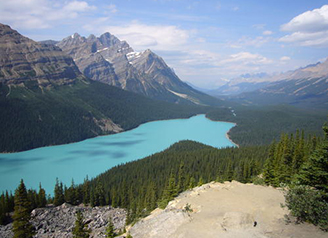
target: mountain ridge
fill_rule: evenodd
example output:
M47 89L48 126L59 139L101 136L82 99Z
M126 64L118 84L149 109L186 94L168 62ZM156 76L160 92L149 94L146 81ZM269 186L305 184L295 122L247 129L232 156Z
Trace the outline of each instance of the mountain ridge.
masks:
M219 106L223 102L194 89L180 80L173 70L166 64L164 60L149 49L141 52L135 52L126 41L121 41L113 35L107 32L97 37L91 34L88 38L83 37L76 33L65 38L57 44L62 50L72 57L79 68L86 76L94 80L109 84L130 91L147 96L151 98L170 102L188 104L211 105Z
M154 100L119 88L88 79L79 70L72 58L68 56L59 47L49 44L41 44L21 35L16 31L5 25L0 24L0 50L1 54L0 67L0 108L0 152L7 152L21 151L43 146L63 144L79 141L101 135L115 133L133 128L143 123L154 120L176 118L183 118L205 112L210 109L191 105L182 106ZM75 34L76 40L83 40Z

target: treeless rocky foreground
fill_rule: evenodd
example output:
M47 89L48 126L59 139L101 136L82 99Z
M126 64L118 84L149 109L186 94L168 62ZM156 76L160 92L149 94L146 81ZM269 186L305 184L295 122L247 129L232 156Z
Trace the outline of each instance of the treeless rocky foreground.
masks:
M322 231L318 228L309 224L297 224L293 221L287 222L285 216L288 212L287 208L280 207L284 202L283 190L251 184L244 184L233 181L232 182L218 183L213 182L180 194L177 198L169 203L165 210L157 209L149 216L136 223L130 230L130 232L133 238L154 237L159 238L163 237L178 238L186 237L190 238L209 237L232 238L279 238L289 237L306 238L327 238L328 234ZM189 206L192 211L187 211Z

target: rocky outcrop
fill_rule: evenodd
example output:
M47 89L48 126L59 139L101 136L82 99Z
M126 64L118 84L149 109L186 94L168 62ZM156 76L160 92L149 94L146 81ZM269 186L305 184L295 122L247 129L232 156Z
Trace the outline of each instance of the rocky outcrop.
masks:
M170 202L164 210L157 209L149 216L136 223L129 231L133 238L167 238L165 237L176 238L186 237L190 238L209 237L232 238L236 237L241 238L276 238L299 237L324 238L328 235L315 226L308 224L304 224L286 223L285 216L289 212L280 205L284 203L283 192L278 189L250 184L243 184L233 181L232 182L218 183L212 182L182 193L177 198Z
M99 128L104 132L116 132L114 133L122 132L123 130L119 125L115 124L112 120L108 119L102 119L98 120L95 118L93 118L94 121Z
M191 221L191 218L188 212L182 209L166 209L162 211L159 209L153 211L151 215L144 219L143 219L131 228L129 232L132 234L132 237L146 238L151 237L163 238L167 237L171 237L177 230L180 226ZM149 232L144 231L150 231Z
M34 85L44 87L55 85L64 85L73 83L78 77L83 77L71 57L67 56L59 47L49 44L41 44L21 35L16 31L6 25L0 24L0 82L1 82L7 85Z
M116 208L112 208L107 206L103 207L93 207L95 208L80 206L72 206L66 203L57 207L38 208L32 211L31 216L31 221L36 230L35 238L68 238L72 237L72 231L75 221L75 215L78 210L82 211L85 221L88 225L88 227L91 231L91 237L105 237L105 231L109 218L112 218L113 223L116 230L119 231L123 230L125 226L126 212L124 209ZM12 223L5 226L0 226L0 237L5 238L13 238L12 227Z

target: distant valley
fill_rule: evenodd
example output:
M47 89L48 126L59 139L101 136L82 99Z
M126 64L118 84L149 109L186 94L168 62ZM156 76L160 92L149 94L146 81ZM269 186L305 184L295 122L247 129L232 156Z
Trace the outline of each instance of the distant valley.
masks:
M328 59L322 63L317 63L295 70L275 75L262 74L244 75L239 78L232 79L230 82L218 88L218 89L206 91L210 95L220 98L225 98L246 105L253 105L257 106L270 105L287 104L303 108L320 109L326 109L328 106Z

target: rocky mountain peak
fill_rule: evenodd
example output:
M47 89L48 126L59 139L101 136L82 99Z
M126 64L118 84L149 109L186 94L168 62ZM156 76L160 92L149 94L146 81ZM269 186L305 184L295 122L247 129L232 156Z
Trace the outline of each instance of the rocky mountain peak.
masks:
M87 39L89 41L95 41L97 39L95 35L91 34L90 34Z
M1 57L0 64L0 82L10 85L12 84L19 85L25 85L26 81L30 81L37 82L37 85L44 87L54 84L59 85L72 83L77 77L82 76L72 59L68 56L59 48L53 45L41 44L23 36L8 26L0 24L0 53Z
M74 39L69 37L57 44L60 48L74 59L81 72L91 79L117 86L123 89L158 99L178 103L176 102L193 103L200 100L193 100L198 97L204 98L204 94L194 90L189 86L181 81L171 68L166 64L164 60L149 49L141 52L135 52L126 41L122 41L108 32L106 32L98 37L90 36L84 41L79 41L73 42ZM212 102L213 98L206 98L208 100Z
M13 30L10 26L6 25L0 23L0 43L8 43L12 44L16 43L17 44L23 41L29 41L29 39L21 35L15 30Z

